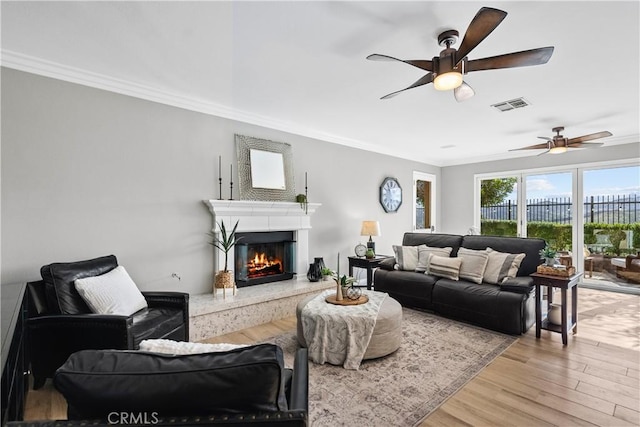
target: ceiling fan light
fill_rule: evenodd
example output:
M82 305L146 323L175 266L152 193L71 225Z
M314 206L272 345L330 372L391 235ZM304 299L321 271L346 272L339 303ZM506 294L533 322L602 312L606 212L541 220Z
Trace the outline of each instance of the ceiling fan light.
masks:
M455 71L452 71L440 74L435 77L434 82L434 86L436 90L445 91L454 89L458 87L462 84L463 80L463 75L459 72Z
M463 82L460 86L454 89L454 96L457 102L461 102L466 100L474 96L475 92L472 87L467 84L468 83Z
M567 152L567 147L563 146L558 146L556 147L552 147L549 151L550 154L561 154Z

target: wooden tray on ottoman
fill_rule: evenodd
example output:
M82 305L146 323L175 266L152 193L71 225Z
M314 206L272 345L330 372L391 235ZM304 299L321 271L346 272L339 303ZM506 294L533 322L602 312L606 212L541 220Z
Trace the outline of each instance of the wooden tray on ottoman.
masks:
M331 294L325 298L325 301L330 304L347 306L352 305L359 305L367 303L369 299L366 295L361 295L357 300L353 300L345 297L340 301L336 300L336 294Z
M548 275L558 276L565 277L569 277L575 274L576 271L574 266L568 266L563 269L545 265L539 265L537 268L537 273Z

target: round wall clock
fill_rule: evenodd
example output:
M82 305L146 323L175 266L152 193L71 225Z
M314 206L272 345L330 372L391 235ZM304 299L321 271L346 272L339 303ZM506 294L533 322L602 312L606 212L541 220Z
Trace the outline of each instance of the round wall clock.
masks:
M387 212L396 212L400 206L402 202L402 190L396 178L386 177L380 187L380 202L386 213Z

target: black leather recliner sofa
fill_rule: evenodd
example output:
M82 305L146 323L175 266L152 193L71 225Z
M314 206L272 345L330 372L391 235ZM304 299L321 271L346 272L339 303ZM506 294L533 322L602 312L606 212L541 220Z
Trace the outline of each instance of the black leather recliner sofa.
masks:
M8 423L12 426L106 426L115 424L172 426L223 425L241 426L254 424L291 427L308 425L308 349L298 348L292 369L285 368L282 349L275 344L259 344L225 352L184 355L170 355L140 351L88 350L75 353L56 371L54 385L68 402L68 420Z
M394 270L395 259L389 258L381 263L374 276L374 287L376 291L386 292L405 306L426 309L447 317L461 320L494 330L510 334L518 335L526 332L535 322L535 288L529 275L535 272L541 261L539 251L547 244L543 239L494 236L415 233L404 234L402 246L413 246L424 245L441 248L453 247L450 257L456 257L459 248L483 250L489 247L496 251L516 254L525 252L525 257L521 263L515 278L509 279L499 285L484 283L478 284L463 280L457 281L416 272Z
M40 388L68 358L72 353L86 349L137 349L141 340L162 338L188 342L189 332L189 294L180 292L142 292L149 307L127 316L93 314L75 288L73 280L105 274L118 266L117 257L110 255L94 259L67 263L55 263L41 267L42 280L28 283L29 301L29 313L27 323L27 335L34 389Z

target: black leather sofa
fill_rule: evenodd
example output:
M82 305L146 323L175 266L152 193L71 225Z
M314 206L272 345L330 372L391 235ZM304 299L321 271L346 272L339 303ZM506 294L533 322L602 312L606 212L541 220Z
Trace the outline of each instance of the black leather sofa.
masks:
M306 348L298 349L292 369L285 368L281 347L273 344L259 344L225 352L184 355L169 355L138 351L88 350L75 353L58 369L54 378L54 385L66 399L68 406L68 420L13 423L8 425L60 426L90 425L104 426L117 424L174 426L227 424L237 426L258 424L266 426L284 426L291 427L308 425L308 358Z
M93 314L75 288L74 283L76 279L101 275L107 273L119 265L114 254L94 259L76 262L48 264L40 269L43 280L28 283L29 302L27 326L28 351L30 358L34 389L40 388L68 358L72 353L86 349L137 349L141 340L162 338L188 342L189 332L189 294L180 292L142 292L149 307L127 316Z
M404 234L402 245L407 246L425 245L439 248L452 247L451 257L456 257L459 248L483 250L489 247L496 251L516 254L525 253L515 278L509 279L498 285L484 283L478 284L463 280L457 281L416 272L394 270L395 259L391 258L383 261L375 272L374 281L375 290L385 292L405 306L429 310L441 315L475 324L490 329L514 335L525 333L535 322L535 288L529 275L535 272L541 261L538 251L546 246L544 239L494 236L415 233Z

